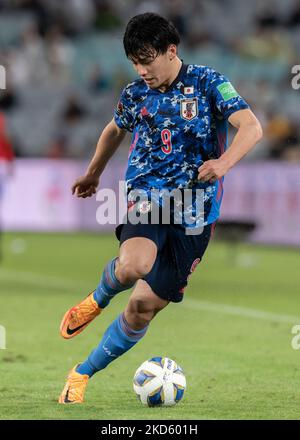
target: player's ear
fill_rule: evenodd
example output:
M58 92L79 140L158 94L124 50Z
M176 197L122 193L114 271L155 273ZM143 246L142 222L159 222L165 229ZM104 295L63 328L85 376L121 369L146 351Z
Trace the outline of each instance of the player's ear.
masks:
M174 59L174 58L177 54L177 46L174 44L170 44L168 47L167 52L170 60Z

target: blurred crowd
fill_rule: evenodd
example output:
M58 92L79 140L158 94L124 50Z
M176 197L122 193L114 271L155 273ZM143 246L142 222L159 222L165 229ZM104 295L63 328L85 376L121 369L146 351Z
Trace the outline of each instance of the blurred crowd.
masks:
M185 62L208 65L228 76L242 96L247 100L263 125L265 136L259 147L249 155L248 160L275 159L300 161L300 117L299 113L300 91L292 88L292 66L300 64L300 0L254 0L250 2L243 0L127 0L0 0L0 64L6 68L7 90L0 90L0 110L6 117L8 136L17 156L28 157L71 158L88 158L94 150L97 139L103 127L112 117L112 112L122 88L136 76L123 51L122 37L127 21L134 15L148 11L157 12L171 19L178 29L183 39L178 53Z

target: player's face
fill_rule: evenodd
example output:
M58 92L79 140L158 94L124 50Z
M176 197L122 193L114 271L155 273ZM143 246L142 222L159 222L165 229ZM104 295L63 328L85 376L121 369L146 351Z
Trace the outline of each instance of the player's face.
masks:
M166 53L162 54L158 54L153 51L151 54L144 57L142 56L137 59L131 58L134 68L138 74L145 82L150 88L158 88L165 84L168 84L169 79L172 74L172 60L176 54L176 45L170 45Z

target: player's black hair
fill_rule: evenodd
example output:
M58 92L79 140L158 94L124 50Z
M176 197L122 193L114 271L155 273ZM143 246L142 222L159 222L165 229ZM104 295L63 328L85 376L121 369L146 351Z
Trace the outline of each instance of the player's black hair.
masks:
M123 39L124 48L127 57L137 59L144 58L153 55L153 48L157 55L166 53L167 49L170 44L174 44L178 46L180 42L180 37L178 32L172 22L157 14L148 12L149 13L140 14L131 18L127 25Z

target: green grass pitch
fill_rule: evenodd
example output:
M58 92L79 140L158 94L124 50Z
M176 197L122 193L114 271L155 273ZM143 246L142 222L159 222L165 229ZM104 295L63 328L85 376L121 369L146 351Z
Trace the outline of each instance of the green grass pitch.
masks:
M300 397L300 350L294 350L291 345L293 325L300 324L300 288L299 251L241 244L234 247L215 241L211 243L204 258L191 278L182 304L171 304L154 319L145 338L132 349L90 380L84 405L58 405L57 399L64 385L67 373L74 364L84 359L97 344L108 325L125 308L130 292L120 293L105 311L80 336L68 341L59 336L59 324L66 309L75 304L95 287L105 262L117 253L118 241L111 235L81 234L8 234L3 236L4 258L0 266L0 324L7 329L7 348L0 350L0 419L299 419ZM133 373L143 361L154 356L168 356L177 361L186 372L187 389L183 400L174 408L147 408L140 404L132 389Z

